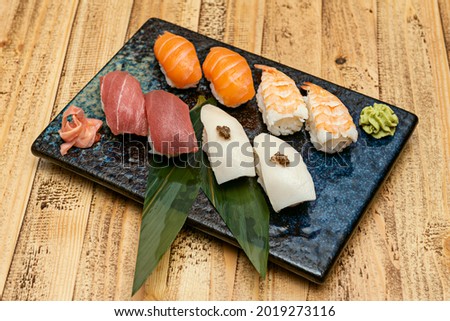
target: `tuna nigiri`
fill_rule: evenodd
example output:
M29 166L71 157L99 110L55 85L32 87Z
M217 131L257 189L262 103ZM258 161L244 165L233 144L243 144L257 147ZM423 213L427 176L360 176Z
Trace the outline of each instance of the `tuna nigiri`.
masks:
M316 149L328 153L335 153L341 151L352 143L357 141L358 137L358 132L351 116L347 108L337 97L319 86L309 82L306 82L300 87L307 91L307 107L309 111L309 116L306 129L310 131L311 141Z
M162 90L157 90L149 92L145 96L145 103L148 122L148 140L152 147L153 154L160 154L168 156L174 156L185 153L196 152L198 149L198 145L189 113L189 107L179 98L172 94Z
M255 93L251 71L249 66L244 57L233 51L222 47L212 47L203 64L203 71L207 80L211 82L210 86L213 94L219 102L228 107L236 107L248 101L254 97Z
M304 121L308 118L308 111L302 96L293 79L292 79L282 72L272 67L261 65L255 65L256 68L263 70L261 80L256 97L259 109L262 113L264 122L267 126L269 131L274 135L287 135L295 133L301 129Z
M106 123L114 135L129 133L147 137L147 122L145 112L145 103L144 98L139 81L128 73L123 71L113 71L100 78L100 87L102 107L106 116Z
M96 142L100 141L100 135L98 131L102 125L102 121L94 118L86 118L84 112L81 108L71 105L63 114L62 125L60 130L58 132L65 143L62 144L60 148L60 153L64 156L71 147L87 148L92 146ZM71 121L67 120L69 116L73 117Z
M183 89L196 86L202 77L202 73L199 61L193 43L182 37L166 31L161 35L159 36L154 45L154 53L160 65L162 71L166 78L167 83L172 87Z

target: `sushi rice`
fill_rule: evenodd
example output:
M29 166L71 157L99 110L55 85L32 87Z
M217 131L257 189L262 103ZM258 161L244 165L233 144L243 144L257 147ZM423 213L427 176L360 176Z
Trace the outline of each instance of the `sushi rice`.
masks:
M299 131L308 117L308 110L301 94L294 80L282 72L273 67L264 65L254 64L255 68L262 70L261 81L257 91L256 98L259 109L262 114L263 121L267 125L269 132L276 136L283 135L289 135Z
M306 82L300 87L307 91L307 97L304 97L309 113L309 117L306 123L306 128L309 132L313 146L320 151L331 154L340 152L358 139L358 132L351 116L346 106L334 95L317 85Z
M295 112L289 115L279 113L275 110L271 109L267 111L261 92L261 87L259 87L257 91L256 98L259 110L263 116L263 122L267 125L268 129L272 134L277 136L282 135L289 135L294 133L300 131L306 118L308 117L307 112L305 116L305 114L302 110L298 108Z
M196 82L192 83L180 88L176 86L172 80L168 77L166 72L163 66L159 63L160 68L162 73L164 74L166 81L169 86L173 88L184 89L193 88L197 86L200 80Z

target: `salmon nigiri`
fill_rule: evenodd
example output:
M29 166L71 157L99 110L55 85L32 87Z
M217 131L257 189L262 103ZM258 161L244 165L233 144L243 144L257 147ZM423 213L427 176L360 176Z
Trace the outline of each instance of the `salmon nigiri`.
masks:
M160 65L162 71L166 78L167 83L172 87L183 89L196 86L202 77L202 73L201 68L194 45L186 39L166 31L161 35L159 36L154 45L154 53Z
M249 66L244 57L233 51L222 47L212 47L203 64L203 71L207 80L211 82L210 86L213 94L219 102L228 107L236 107L248 101L254 97L255 93L251 71Z
M287 135L295 133L301 129L304 121L308 118L308 110L301 94L293 79L275 68L263 65L255 65L255 68L263 70L260 84L256 96L259 109L262 113L264 122L267 126L269 131L274 135Z
M309 111L309 117L307 121L307 130L310 130L311 141L316 149L328 153L334 153L339 152L352 143L357 141L358 137L358 132L351 116L346 106L334 95L319 86L309 82L306 82L300 87L307 91L308 96L307 101L307 107Z

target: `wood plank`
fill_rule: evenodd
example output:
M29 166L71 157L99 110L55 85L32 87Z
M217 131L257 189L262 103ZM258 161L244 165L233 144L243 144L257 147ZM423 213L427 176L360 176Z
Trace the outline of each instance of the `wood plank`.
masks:
M448 252L443 251L449 238L450 218L448 190L449 186L449 124L448 113L450 85L448 63L444 45L444 36L441 29L436 27L440 25L437 2L415 0L406 2L380 2L378 13L378 33L380 92L381 98L416 113L419 118L419 125L389 179L393 186L390 190L389 198L393 205L391 216L394 218L398 237L398 249L397 258L402 281L402 299L407 300L447 300L450 296Z
M442 289L442 300L450 300L450 280L448 276L450 272L450 253L448 253L450 242L450 113L448 108L450 104L450 61L448 41L449 29L448 19L444 22L439 19L439 7L437 3L433 2L424 7L424 15L429 22L429 30L437 30L428 34L430 46L428 51L433 77L435 98L440 111L435 116L434 122L440 121L440 126L442 130L440 134L441 144L438 140L432 150L439 149L442 154L437 154L436 160L439 161L442 156L441 175L434 173L441 181L430 181L431 186L430 193L437 193L436 197L431 200L431 210L436 212L428 216L424 241L427 259L431 263L425 269L427 276L434 274L435 278L439 278L430 288ZM447 19L450 14L450 4L447 3L446 9ZM428 172L432 172L432 168L428 168ZM430 150L425 150L425 155ZM424 161L428 161L426 155ZM430 135L429 139L435 138Z
M134 274L134 259L128 259L136 257L136 246L142 209L140 205L94 183L89 191L92 202L83 214L87 217L84 236L80 235L82 243L74 286L73 299L78 300L125 300L130 298L132 281ZM125 39L132 8L132 1L117 1L103 2L99 1L82 4L79 8L61 82L62 84L54 111L58 112L98 71L122 46ZM84 184L90 184L87 180Z
M198 31L203 34L220 41L224 41L225 37L225 33L227 29L227 16L228 0L203 0L201 4L200 12L200 16L198 24Z
M348 1L344 3L323 2L323 7L313 7L317 2L306 2L293 8L291 3L280 4L277 12L268 15L281 25L276 27L268 18L272 41L264 41L264 45L273 43L272 49L275 59L292 66L373 96L378 96L377 88L378 84L376 50L376 5L374 1L358 3ZM384 274L378 263L375 268L371 268L370 263L373 259L375 253L383 253L382 243L373 238L371 242L367 242L367 234L376 234L377 230L373 221L368 225L366 218L362 223L355 236L347 248L326 284L322 286L311 285L295 276L279 268L274 269L280 276L274 280L265 297L280 297L287 286L292 294L285 295L288 299L295 292L297 298L308 299L362 299L374 294L367 293L369 289L380 297L384 295L384 289L377 282ZM302 19L294 19L288 9L292 9L306 19L303 26L293 25L289 19L297 21ZM366 279L376 286L365 289L367 285ZM293 286L292 280L296 280L297 284ZM354 297L349 297L349 293L354 293ZM354 273L347 273L354 268ZM360 47L363 42L366 47ZM274 296L270 291L277 293Z
M141 291L136 294L133 299L158 300L191 300L195 299L206 300L210 297L210 276L211 254L215 252L210 250L211 246L220 249L222 243L202 233L186 227L182 229L170 250L163 258L156 269L145 283ZM139 26L151 17L158 17L190 29L194 31L198 31L198 19L200 12L200 1L182 2L176 5L169 1L165 1L156 6L152 2L144 1L137 1L135 5L133 12L138 14L131 19L130 26Z
M189 228L184 228L175 241L171 249L170 254L166 254L156 269L145 284L143 288L133 299L184 300L229 300L233 297L238 250L201 232L196 231ZM202 1L197 3L197 7L186 11L194 14L198 12L200 16L198 27L188 24L194 20L180 21L185 15L172 12L170 16L162 15L165 11L165 2L159 8L160 12L153 12L149 13L148 4L140 4L137 11L142 12L144 6L149 14L178 24L190 28L213 38L228 42L244 49L259 53L261 49L262 21L256 17L263 12L264 1L250 1L245 3L237 1ZM147 17L140 17L131 25L139 25L147 19ZM182 18L174 19L172 15ZM249 11L248 8L258 8ZM254 269L251 273L255 276Z
M393 103L419 114L420 124L394 170L325 284L318 287L270 263L266 280L260 279L243 252L190 228L185 228L135 299L160 300L323 300L450 300L450 197L450 130L449 105L450 80L445 13L446 2L410 0L403 2L373 1L356 3L349 1L338 7L336 3L315 1L253 1L255 15L248 14L246 2L205 0L201 2L165 1L160 4L139 0L134 3L128 32L126 28L131 7L130 3L80 3L75 19L76 3L60 6L47 1L13 2L0 10L0 58L12 63L0 65L0 73L5 76L0 84L0 135L0 156L0 164L5 183L0 184L2 200L0 215L0 252L12 255L21 224L23 225L8 277L9 263L0 267L0 283L3 269L6 283L1 299L112 299L127 300L131 292L138 234L141 210L139 205L47 162L40 162L34 184L32 182L37 162L29 153L29 145L48 122L52 108L38 109L34 106L54 106L53 113L59 111L117 50L126 38L151 16L157 16L292 66ZM65 53L70 34L70 47ZM264 11L264 21L258 18Z
M376 44L377 30L377 24L376 1L359 1L343 0L339 2L324 2L323 6L322 29L322 46L321 75L326 79L342 85L349 88L371 96L378 96L377 42Z
M266 1L259 0L245 1L247 2L230 0L231 1L203 1L202 4L199 26L199 32L213 38L236 46L240 48L257 54L261 54L264 21L265 17L264 13L266 5ZM214 248L214 259L211 263L211 284L212 294L211 299L218 300L231 300L236 298L236 291L239 291L240 279L248 280L247 284L255 285L258 289L259 278L258 274L253 267L243 251L235 248L223 242L219 248ZM249 267L241 273L241 266Z
M211 277L211 245L216 247L220 246L220 242L211 237L190 228L184 228L182 234L176 239L171 248L169 262L169 268L167 272L167 280L166 299L173 300L208 300L209 296Z
M440 24L444 34L445 46L446 44L447 58L450 63L450 8L450 1L446 0L438 0L438 6L441 22ZM435 26L435 28L437 27L439 26Z
M307 0L295 1L285 0L266 2L262 50L261 55L306 72L316 75L320 75L321 59L320 55L322 44L317 40L321 38L322 2ZM284 300L306 300L309 289L309 282L302 278L270 263L267 279L258 284L255 279L239 280L236 284L235 299ZM246 297L241 294L248 292L248 288L253 288L253 297Z
M450 99L450 90L448 90L450 82L450 1L439 1L437 6L431 6L427 7L431 12L431 29L437 31L430 34L432 43L438 42L437 45L433 45L429 51L431 58L433 71L435 87L437 90L436 98L438 99L441 114L445 133L450 133L450 113L448 108ZM447 159L450 159L450 137L447 135L443 135L444 143L444 150L446 150L447 155ZM448 176L446 188L444 188L444 192L448 193L450 190L450 176ZM444 202L448 209L450 205L450 197L447 193L443 200L447 200L447 203ZM438 19L438 11L441 19ZM447 67L445 64L445 60L447 60ZM445 45L443 45L443 37ZM439 31L442 30L443 34ZM446 164L450 167L450 164Z
M77 273L73 300L130 300L135 267L135 258L137 254L137 247L142 210L143 206L96 184L93 191L93 197L83 245L79 267Z
M284 0L266 2L264 12L264 26L261 45L261 55L282 63L317 75L320 74L320 56L316 53L321 51L321 43L315 40L320 37L321 29L320 25L322 8L321 2L305 0L300 1ZM286 300L290 299L303 300L307 298L308 282L301 278L277 266L270 264L268 274L265 280L261 280L244 254L239 253L233 295L233 300ZM305 42L311 45L308 49L304 46Z
M0 60L6 62L1 64L0 101L0 175L2 179L0 183L0 197L2 201L0 205L0 253L2 253L2 263L0 267L0 297L8 297L4 292L5 283L22 223L38 161L30 152L30 146L50 117L51 108L46 107L53 105L74 17L78 1L71 1L64 4L52 3L48 1L11 1L3 4L0 13Z
M217 242L200 232L184 227L180 232L170 250L163 257L156 268L144 284L140 291L133 296L133 300L162 300L193 299L206 300L208 296L208 286L200 287L205 283L197 280L205 280L209 274L208 267L210 254L207 250L209 242ZM182 26L197 32L201 1L180 1L182 0L156 2L147 0L139 0L134 3L127 36L133 35L143 23L153 16ZM138 245L137 240L133 243ZM178 280L181 276L182 281Z
M73 300L120 300L129 299L131 292L131 282L134 272L134 262L123 257L135 257L136 253L135 243L140 222L141 207L136 203L100 186L94 184L89 191L92 201L88 210L84 214L88 219L85 226L85 232L74 285ZM63 107L69 98L77 93L119 49L123 45L132 8L132 1L111 1L107 3L99 1L95 3L87 3L79 8L75 24L68 56L66 60L65 76L62 80L61 96L57 101ZM128 237L134 238L134 243L123 242ZM78 87L72 92L74 83Z
M3 48L10 44L12 40L10 39L11 33L11 29L15 20L16 13L20 4L18 0L11 3L1 2L0 3L1 24L0 35L0 49L3 53ZM4 68L6 66L2 65L0 68Z
M91 206L93 194L93 183L42 160L39 166L28 205L27 212L11 266L4 293L4 297L8 299L49 300L68 300L73 298L76 278L90 213L95 213L96 206L105 205L98 202ZM79 5L62 74L57 100L53 112L58 112L69 100L123 44L131 10L132 2L83 2ZM54 25L60 25L57 14L47 15L45 21L54 20ZM39 123L41 131L48 120ZM54 42L59 44L59 38L54 38ZM44 39L43 43L47 46L48 41ZM59 79L60 73L53 77Z
M300 70L319 76L321 72L321 54L322 16L322 2L313 0L303 0L299 1L291 0L278 0L276 1L267 1L265 12L265 23L262 47L262 54L263 56Z
M266 2L265 0L242 1L234 0L228 2L226 14L226 21L227 23L223 41L228 44L232 44L237 47L251 52L257 54L261 54L262 44L262 35L264 19L264 14Z
M132 36L149 18L156 17L180 25L193 31L197 31L201 4L201 0L194 0L190 1L178 0L151 1L147 0L138 0L134 3L128 30L128 38Z
M400 277L396 263L395 256L398 251L395 226L389 219L389 214L392 210L392 204L386 196L389 184L385 184L364 218L360 223L353 237L347 245L332 271L326 283L321 286L313 285L307 299L316 300L325 300L329 299L338 300L390 300L401 299L401 292L398 283ZM333 2L324 2L322 30L322 77L331 81L373 97L378 97L377 28L377 6L376 1L343 1L339 3ZM395 283L385 280L388 276Z

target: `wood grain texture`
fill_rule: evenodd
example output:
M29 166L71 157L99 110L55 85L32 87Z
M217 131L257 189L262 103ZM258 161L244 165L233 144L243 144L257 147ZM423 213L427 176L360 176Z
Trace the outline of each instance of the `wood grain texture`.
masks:
M447 54L447 59L450 63L449 56L450 58L450 1L446 0L438 0L438 10L439 10L441 26L444 34L445 43ZM436 21L437 23L437 19L435 19ZM435 14L437 14L436 11Z
M1 179L0 186L0 249L3 262L0 266L0 298L4 290L5 283L22 223L38 161L30 152L30 145L50 119L51 109L55 98L68 41L78 1L69 1L64 4L47 1L10 1L7 5L3 4L0 13L0 55L2 80L0 84L0 174ZM33 212L27 212L33 216Z
M153 1L147 0L136 0L134 3L128 30L128 37L131 37L149 18L156 17L177 24L194 31L197 31L199 16L200 12L201 0L190 0L192 1L174 0Z
M308 0L277 0L275 1L267 1L266 6L262 50L261 54L266 57L284 64L318 76L321 74L321 55L322 45L320 40L322 36L322 1Z
M266 0L253 0L245 1L233 0L228 2L226 14L226 23L227 21L226 31L224 34L224 42L231 44L237 47L261 55L263 25L264 21L264 13L266 4Z
M164 256L155 270L142 287L132 299L137 300L176 300L180 298L193 298L206 300L208 296L209 286L200 286L206 283L197 281L205 279L209 275L207 267L209 254L207 244L212 239L199 232L184 227L180 233L169 251ZM135 1L133 8L128 34L132 35L145 21L152 17L157 17L183 26L197 32L201 1L162 1L158 2L150 1Z
M316 74L320 74L320 56L316 53L321 51L321 44L314 41L321 35L320 25L322 10L322 4L318 1L266 1L262 38L261 54L266 57L293 67ZM306 300L309 286L309 282L273 264L269 264L268 274L265 280L260 280L243 253L239 253L233 297L234 300ZM295 28L289 23L290 19L295 20L297 24ZM309 50L304 47L303 43L311 43Z
M450 111L449 30L450 2L446 0L421 1L357 0L322 1L310 0L195 0L73 1L61 3L49 1L0 1L0 153L1 192L0 217L0 251L6 259L0 262L0 298L7 300L130 300L140 224L141 205L45 161L38 162L29 151L31 143L49 121L68 102L138 29L149 18L158 17L293 67L389 102L419 115L419 125L407 147L341 256L325 284L315 285L270 263L267 278L261 279L242 251L194 229L185 227L142 288L132 299L137 300L450 300Z
M378 40L380 91L380 98L412 111L419 116L419 126L389 179L390 199L393 205L390 215L395 222L398 247L396 257L402 282L401 286L402 300L449 300L449 266L444 263L443 245L449 234L450 225L448 189L448 165L449 131L447 111L449 86L448 79L448 61L446 60L442 30L432 29L439 16L436 2L428 1L409 1L405 2L379 3L378 14ZM443 97L438 97L443 90L447 92ZM401 185L405 188L394 188ZM435 82L440 78L441 82Z
M200 18L198 24L198 31L203 34L220 41L223 41L225 37L225 33L227 29L227 20L228 0L202 0L200 11Z
M293 2L277 3L279 12L274 13L268 11L267 15L277 22L271 21L272 30L277 30L282 36L276 37L269 33L273 40L268 42L264 49L275 56L280 53L301 51L301 55L289 55L281 61L291 61L290 65L320 76L350 88L365 90L366 94L377 96L378 92L376 45L376 4L372 2L357 3L349 1L339 3L333 2L324 2L319 6L317 2ZM279 297L285 287L292 288L286 298L292 297L292 292L297 293L298 299L325 300L331 297L335 299L348 299L352 293L352 299L363 299L369 296L383 298L383 284L378 281L384 278L384 272L379 261L375 266L370 265L374 260L380 261L376 254L383 253L382 242L371 236L376 230L375 224L366 219L361 224L355 236L346 249L327 283L319 287L303 281L294 286L292 280L298 278L280 270L279 275L268 288L278 292L276 296L266 295L264 299ZM310 31L303 33L293 28L289 31L289 18L296 15L289 10L306 17L305 24L297 29ZM322 20L321 24L313 23ZM371 242L366 242L369 236ZM369 288L373 293L367 293ZM360 265L364 268L355 268ZM276 28L278 22L281 26ZM307 43L313 47L305 46ZM360 84L365 84L363 89ZM360 46L363 42L365 47Z
M77 269L73 296L74 300L125 300L130 298L131 292L131 286L134 274L134 261L142 208L140 205L100 186L94 184L89 191L91 195L90 207L83 213L87 218ZM58 98L55 112L64 106L71 97L76 94L115 53L121 48L125 40L133 3L132 1L111 1L107 3L99 1L83 3L78 9L62 79L61 94Z
M367 1L359 2L351 1L331 2L327 1L323 3L321 76L343 86L363 93L373 97L378 97L377 31L377 6L375 1ZM327 300L329 296L339 300L365 300L369 299L382 300L386 299L391 300L397 297L387 296L392 292L398 295L397 291L390 291L389 287L395 287L398 283L386 281L387 273L391 266L389 254L391 250L387 243L392 242L395 249L395 240L389 240L391 233L395 234L395 230L387 230L384 214L390 212L389 203L385 201L383 194L386 189L385 185L355 232L331 273L327 283L322 286L312 286L308 298L312 300Z
M39 167L28 204L28 209L12 263L4 293L5 299L50 300L68 300L73 298L77 272L79 267L88 220L91 212L96 213L96 206L104 207L98 200L91 209L93 183L47 162L41 161ZM107 11L103 6L105 2L81 2L78 7L77 14L72 31L62 74L55 75L56 80L61 77L54 113L58 112L108 60L121 46L124 40L132 3L122 1L107 4ZM91 268L90 273L96 273ZM108 23L114 19L115 23Z
M165 255L163 259L145 284L142 290L135 295L134 299L197 300L229 300L233 298L237 261L239 251L235 248L225 244L202 233L185 227L175 241L169 253ZM262 22L258 18L264 7L264 1L252 1L244 3L237 1L231 1L227 3L222 1L203 1L200 10L200 16L198 32L214 38L218 36L222 39L230 39L229 43L251 51L260 52L261 42L251 40L253 39L262 39ZM253 267L249 267L248 274L258 282L259 278ZM248 7L260 8L253 13L249 15ZM235 32L238 21L240 32ZM217 32L218 28L225 28L223 32ZM248 260L243 254L243 259L248 264ZM247 34L243 34L242 30L247 30ZM166 284L160 284L162 279ZM192 11L197 12L196 6ZM225 9L232 10L231 14ZM248 11L243 11L243 7Z
M142 206L101 186L95 185L82 251L77 273L73 298L75 300L130 300L134 274Z
M377 24L376 1L360 1L344 0L339 2L334 1L324 1L322 11L322 21L321 76L346 87L374 97L378 94L377 42L376 40L377 32Z

